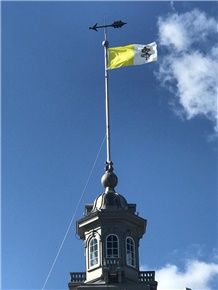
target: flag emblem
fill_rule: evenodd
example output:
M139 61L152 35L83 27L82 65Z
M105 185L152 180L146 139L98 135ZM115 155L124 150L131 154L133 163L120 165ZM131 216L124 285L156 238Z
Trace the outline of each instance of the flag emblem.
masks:
M151 55L149 52L151 51L151 49L145 46L144 47L141 51L142 52L141 57L145 57L146 59L147 61L148 59Z

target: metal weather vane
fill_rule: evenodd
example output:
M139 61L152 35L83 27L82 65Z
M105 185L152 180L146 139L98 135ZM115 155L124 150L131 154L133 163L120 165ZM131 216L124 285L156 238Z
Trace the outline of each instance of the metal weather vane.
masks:
M106 25L106 24L101 26L97 26L98 23L97 23L94 25L88 28L96 31L98 31L97 28L99 29L100 28L112 27L116 28L120 28L124 25L128 23L122 22L121 20L119 21L115 21L111 24Z
M122 22L121 20L119 21L115 21L111 24L106 24L99 26L97 26L98 22L93 26L92 26L88 28L93 30L98 31L97 29L102 28L104 28L104 34L105 38L102 44L104 47L105 70L105 98L106 118L106 142L107 156L106 167L106 171L111 172L113 172L113 164L111 160L110 141L110 122L109 105L109 101L108 82L108 72L107 68L108 64L108 54L107 50L109 44L107 40L106 28L110 27L119 28L128 23Z

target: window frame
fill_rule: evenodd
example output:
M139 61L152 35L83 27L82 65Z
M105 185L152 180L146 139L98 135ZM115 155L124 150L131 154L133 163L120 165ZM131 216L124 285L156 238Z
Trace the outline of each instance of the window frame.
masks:
M99 249L100 251L99 246L99 239L95 236L94 236L89 240L88 249L88 268L91 269L92 269L99 266L100 262ZM93 264L90 263L95 260L96 258L97 262ZM95 239L96 241L93 245L92 243ZM93 257L90 255L94 254L94 256ZM95 250L96 245L97 247ZM96 254L97 252L97 256Z
M106 236L106 258L119 258L119 237L115 234L110 234ZM112 240L113 241L108 241L108 238L113 236L116 237L116 241ZM117 247L114 247L113 243L115 242L117 243ZM109 246L108 248L108 243L110 242L112 243L110 248ZM108 251L109 250L111 250L112 253L109 256ZM114 251L117 251L117 255L114 255Z
M134 239L130 236L128 236L127 238L126 236L126 241L125 245L126 251L126 262L127 266L133 267L136 268L136 252L135 243ZM132 242L128 242L129 239Z

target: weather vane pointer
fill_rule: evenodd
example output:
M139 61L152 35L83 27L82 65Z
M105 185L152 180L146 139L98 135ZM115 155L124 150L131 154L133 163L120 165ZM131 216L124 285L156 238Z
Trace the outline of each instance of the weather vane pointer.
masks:
M94 25L88 28L96 31L98 31L97 28L104 28L109 27L120 28L124 25L128 23L126 23L121 21L115 21L111 24L106 25L106 24L101 26L97 26L98 23L97 23Z

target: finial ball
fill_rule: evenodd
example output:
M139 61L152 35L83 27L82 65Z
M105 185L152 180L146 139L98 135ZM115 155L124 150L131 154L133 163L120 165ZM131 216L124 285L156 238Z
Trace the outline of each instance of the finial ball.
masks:
M102 44L104 47L108 47L109 46L109 42L106 40L105 39L102 43Z
M114 188L117 186L118 182L118 178L113 172L109 172L107 171L102 177L101 182L104 187L107 188L107 187Z

